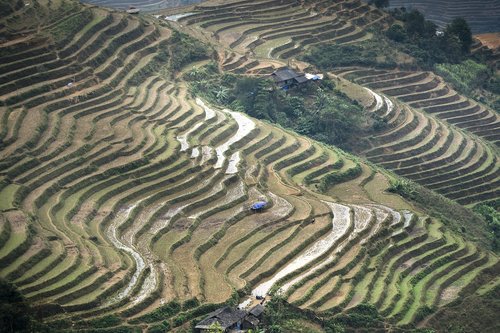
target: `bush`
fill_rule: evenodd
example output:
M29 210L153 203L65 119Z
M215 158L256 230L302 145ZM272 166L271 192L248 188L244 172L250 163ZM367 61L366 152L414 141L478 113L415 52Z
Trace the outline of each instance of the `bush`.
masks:
M171 329L171 325L166 321L165 321L161 323L162 324L151 326L152 327L148 328L147 333L162 333L167 332Z
M494 203L489 204L479 204L474 206L473 211L479 214L485 219L488 224L488 226L491 231L493 239L493 249L497 251L500 250L500 214Z
M386 36L390 39L400 43L406 41L408 37L405 30L402 26L398 24L393 24L386 32Z
M435 310L427 306L421 306L417 311L415 315L415 319L414 320L415 322L419 322L423 320L427 317L435 312Z
M411 181L400 178L391 181L388 191L399 194L405 198L414 202L418 207L431 216L439 219L456 232L460 233L471 241L480 242L484 245L494 249L493 236L485 220L471 210L441 195ZM463 230L467 231L464 234Z
M194 68L183 76L190 81L190 88L192 93L203 97L212 103L224 105L236 111L241 111L259 119L266 120L328 144L338 145L343 148L349 148L350 140L357 137L357 132L365 130L365 118L369 117L360 105L350 100L347 96L336 90L333 83L327 79L320 82L313 82L293 88L286 92L278 88L269 80L258 78L219 73L213 63L199 68Z
M11 333L22 333L35 332L40 333L57 332L56 330L47 327L43 324L34 319L34 312L26 300L13 284L2 278L0 278L0 332Z
M194 308L200 305L200 303L198 299L196 298L191 298L193 299L186 300L182 305L182 309L183 311L189 309Z
M467 60L458 64L439 64L435 65L435 72L440 75L448 82L452 84L455 89L464 94L469 94L474 90L480 88L484 83L488 81L489 75L489 71L486 65L478 63L472 60Z
M174 315L180 312L181 308L181 305L176 301L172 301L168 303L145 315L137 319L138 322L153 322L161 320L172 317Z
M471 46L473 42L471 30L467 22L464 18L455 18L447 25L446 29L446 33L448 34L457 36L461 44L462 49L464 53L469 53Z
M398 178L399 179L391 180L390 185L388 189L389 192L400 194L402 196L406 198L413 199L413 201L416 197L416 192L417 192L415 183L411 181L406 179L402 179Z
M354 308L347 311L347 313L343 313L335 316L332 320L327 321L327 326L332 327L336 327L337 331L332 330L332 332L343 332L337 330L345 326L353 328L368 328L372 329L385 326L383 320L374 305L370 304L362 303Z
M92 12L89 10L83 10L79 15L72 16L60 23L56 25L52 31L55 41L59 43L65 41L66 38L70 38L75 34L82 29L82 27L92 20Z
M80 322L76 325L79 327L98 328L102 328L116 326L122 323L123 319L120 318L115 315L108 315L103 317L102 317L83 322Z
M302 59L313 64L324 71L332 70L338 67L351 66L361 66L387 68L394 68L397 64L394 50L387 45L382 38L376 38L371 40L365 41L355 44L342 45L334 44L325 44L313 47L302 57Z
M389 6L389 0L372 0L368 3L373 4L378 8L384 8Z
M396 24L391 26L386 32L386 37L398 43L394 47L414 57L420 65L426 68L431 68L437 63L457 63L464 60L469 55L472 38L469 28L466 21L462 19L454 19L447 27L444 31L438 31L437 26L432 22L426 20L423 14L416 10L408 11L399 9L395 9L391 13L395 19L403 22L403 26Z
M171 54L175 56L171 57L170 68L173 72L178 72L181 68L189 63L207 58L208 54L206 45L184 33L174 30L172 36L169 40L170 50L171 48Z

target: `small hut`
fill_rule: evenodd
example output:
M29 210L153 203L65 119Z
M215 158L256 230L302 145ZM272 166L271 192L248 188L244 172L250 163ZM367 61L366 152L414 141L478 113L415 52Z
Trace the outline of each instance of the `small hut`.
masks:
M300 74L296 72L293 69L286 67L277 70L271 74L271 77L274 81L276 85L283 88L287 88L294 85L299 85L308 82L308 80L304 74Z
M252 204L251 209L251 210L256 212L261 211L265 209L267 205L267 202L263 201L259 201Z
M130 6L129 9L126 10L127 13L132 14L138 14L140 11L140 9L133 6Z
M243 331L256 328L260 323L264 309L264 305L258 304L248 311L233 308L226 306L208 314L206 318L199 322L195 327L196 331L201 333L210 332L213 324L218 323L224 332Z

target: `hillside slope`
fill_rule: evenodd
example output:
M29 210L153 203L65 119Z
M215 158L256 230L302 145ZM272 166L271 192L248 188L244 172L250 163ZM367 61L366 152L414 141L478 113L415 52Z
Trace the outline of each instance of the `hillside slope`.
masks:
M497 198L499 189L498 148L490 145L498 146L500 119L498 113L483 105L454 91L442 78L432 72L392 70L374 70L370 68L335 68L333 75L343 76L390 97L397 97L400 102L390 101L391 105L398 104L393 113L382 105L392 134L378 133L379 140L371 140L373 151L363 152L370 160L433 189L463 204L472 204ZM198 5L193 14L180 18L179 23L193 29L194 33L226 47L220 52L221 68L235 73L260 74L272 72L274 68L288 64L305 67L295 59L313 46L329 43L340 45L362 43L373 38L369 28L375 25L382 27L393 21L388 15L360 1L344 1L332 3L325 1L309 1L304 5L279 1L263 2L259 5L253 2L240 1L223 5ZM429 117L437 117L437 124L429 122ZM457 130L464 135L463 139L454 134ZM413 168L401 171L400 166ZM476 135L485 140L477 140ZM456 161L453 167L448 164ZM436 143L441 145L438 150ZM391 141L391 147L386 146Z
M443 0L437 1L415 0L390 0L390 8L399 8L404 7L409 10L416 9L422 12L430 20L437 24L439 27L444 28L453 18L462 17L468 21L474 34L493 32L500 32L500 26L499 20L500 16L500 3L496 0L475 0L461 1Z

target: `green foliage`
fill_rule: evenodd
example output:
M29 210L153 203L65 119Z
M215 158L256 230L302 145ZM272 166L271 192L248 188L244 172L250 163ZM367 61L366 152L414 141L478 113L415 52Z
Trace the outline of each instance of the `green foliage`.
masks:
M318 189L323 192L326 192L330 188L335 185L349 180L354 179L361 175L362 169L360 164L356 164L356 166L347 170L347 171L340 173L331 173L321 178L320 184L318 185Z
M390 39L400 43L405 42L408 38L408 36L406 30L401 25L397 24L393 24L386 32L386 36Z
M481 215L485 219L492 234L493 240L493 247L496 251L500 250L500 214L498 210L493 207L493 204L479 204L473 207L473 211Z
M22 333L35 332L39 333L58 332L55 330L47 327L33 318L33 311L28 303L14 285L2 278L0 278L0 332L11 333Z
M500 75L498 74L491 76L489 81L486 82L485 89L486 89L493 93L493 94L500 95ZM496 109L500 111L500 107Z
M30 315L30 308L23 297L12 284L3 279L0 279L0 326L4 332L30 332L32 325Z
M453 35L457 36L461 43L462 49L464 53L469 53L471 46L473 42L471 30L468 24L464 18L455 18L447 25L446 30L446 34Z
M470 47L472 39L469 28L466 21L462 19L454 19L443 32L438 32L437 27L434 23L426 20L423 14L416 10L408 11L400 9L396 9L391 12L395 19L403 22L403 26L396 24L392 25L386 32L386 36L398 44L394 46L415 58L420 65L430 69L436 63L443 63L447 62L456 63L464 60L470 52Z
M436 25L430 21L426 21L423 14L417 10L413 10L402 16L404 22L404 26L407 33L410 37L415 38L421 37L426 38L431 38L435 36L436 30Z
M155 325L148 328L147 332L150 333L162 333L167 332L171 329L171 325L166 321L163 321L161 324Z
M159 73L164 71L169 57L168 51L160 47L153 60L134 74L128 81L128 84L137 86L143 83L148 77L154 73Z
M458 64L436 64L435 69L436 73L442 76L448 82L452 84L455 89L464 94L469 94L474 90L479 88L486 82L489 77L489 71L487 66L483 64L480 64L472 60L467 60Z
M184 311L189 309L194 308L200 305L200 303L198 299L196 298L191 298L193 299L186 300L182 305L182 310Z
M430 307L425 305L425 306L420 307L417 311L415 315L415 319L414 320L415 322L419 322L423 320L435 312L435 309L431 308Z
M389 6L389 0L372 0L368 3L373 4L378 8L384 8Z
M302 58L303 60L313 64L324 71L332 70L338 67L359 65L360 66L387 68L392 68L397 65L396 50L388 46L384 38L376 38L354 44L343 45L333 44L323 44L311 48Z
M359 304L359 305L348 311L348 313L356 313L362 315L368 316L374 318L378 318L380 317L376 308L373 304L363 303Z
M174 30L172 35L169 41L172 57L171 56L170 68L173 72L177 72L183 67L189 63L207 58L208 54L206 45L184 33Z
M434 329L438 332L461 333L474 333L478 332L485 333L497 333L499 328L498 319L498 313L500 313L500 286L496 286L492 291L482 296L475 294L465 298L460 297L452 304L442 308L433 315L426 324L427 327ZM497 276L499 270L494 274Z
M492 234L483 218L471 210L428 189L414 182L405 179L398 178L392 180L388 191L399 194L403 197L414 202L418 207L431 216L439 219L456 232L461 233L470 240L474 241L478 241L489 247L494 248Z
M272 81L258 78L218 73L217 68L212 64L199 68L194 68L185 74L184 78L190 82L191 91L196 95L202 96L211 102L224 105L234 110L244 112L256 118L266 120L328 144L336 145L348 149L350 139L356 137L356 133L363 130L366 114L361 106L333 88L333 84L327 80L320 82L311 82L305 85L293 88L286 92L276 87Z
M264 316L265 314L266 324L270 327L275 327L274 331L277 331L277 328L282 324L285 319L286 313L286 302L283 298L276 294L266 305L265 310Z
M262 328L264 328L264 332L270 332L279 333L283 332L300 333L304 332L311 333L316 332L316 330L312 329L310 323L321 324L315 314L309 311L305 311L292 306L288 303L285 300L282 295L274 295L266 305L263 317Z
M0 17L5 17L17 10L21 9L24 6L24 2L21 0L14 1L12 0L5 1L0 1Z
M78 330L79 333L141 333L142 329L138 327L128 326L121 326L117 327L114 327L109 329L107 328L93 328L81 330ZM60 333L72 333L76 331L72 329L67 329L69 330L62 330L58 332ZM50 332L55 332L53 331L47 331Z
M122 323L123 319L122 319L115 315L108 315L103 317L102 317L83 322L80 322L76 325L79 327L98 328L101 328L117 326Z
M162 320L171 317L176 314L181 310L181 304L176 301L172 301L168 303L143 316L137 319L141 320L139 321L148 322L153 322Z
M327 320L325 323L325 332L328 333L345 333L345 327L340 323L335 320Z
M402 196L406 198L413 199L413 201L416 197L417 189L416 190L417 185L413 181L406 179L398 178L394 180L391 180L390 185L388 189L389 192L400 194Z
M202 317L207 314L229 304L225 303L221 303L217 304L207 303L197 307L189 311L180 314L173 319L173 327L178 327L195 318Z
M379 314L376 308L371 304L362 303L354 308L344 313L339 314L335 316L331 319L327 321L325 326L329 328L329 332L343 332L343 327L358 328L368 328L372 329L385 327L384 326L383 318Z
M75 35L79 31L92 19L92 12L89 10L85 10L80 13L74 16L72 16L58 24L54 27L52 31L53 37L56 42L62 42L66 37Z
M224 330L219 322L216 321L209 327L208 332L213 333L223 333L224 331Z

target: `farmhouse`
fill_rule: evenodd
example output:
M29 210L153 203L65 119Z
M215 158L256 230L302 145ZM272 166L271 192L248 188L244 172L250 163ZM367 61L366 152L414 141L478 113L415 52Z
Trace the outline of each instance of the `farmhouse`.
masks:
M277 70L271 74L272 78L277 85L281 87L287 88L293 85L298 85L306 83L308 80L304 74L299 74L292 69L285 67Z
M195 327L197 332L209 332L215 323L218 323L224 332L235 332L243 330L254 329L259 324L261 316L265 308L262 305L258 304L248 311L231 308L227 306L219 309L207 315L207 317L198 323Z
M140 9L133 6L130 6L129 9L128 9L125 11L129 14L138 14L140 11Z

